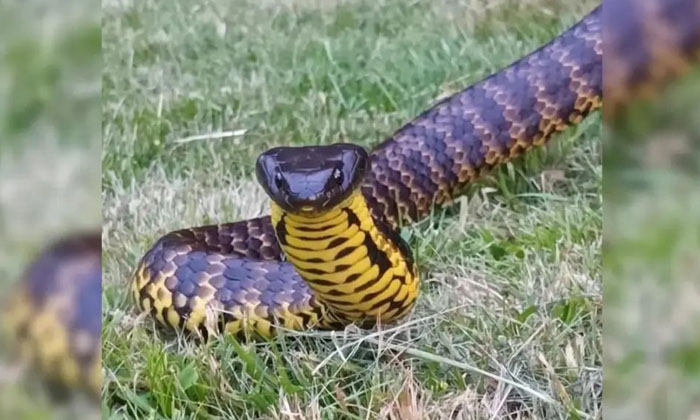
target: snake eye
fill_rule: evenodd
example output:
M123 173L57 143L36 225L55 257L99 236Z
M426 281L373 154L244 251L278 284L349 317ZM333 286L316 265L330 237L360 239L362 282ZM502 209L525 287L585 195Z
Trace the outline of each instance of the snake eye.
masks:
M281 173L282 172L277 171L275 174L274 179L275 185L276 185L278 189L282 189L284 184L284 179Z
M339 185L341 185L343 182L343 174L341 170L337 168L336 167L333 171L332 175L335 182Z

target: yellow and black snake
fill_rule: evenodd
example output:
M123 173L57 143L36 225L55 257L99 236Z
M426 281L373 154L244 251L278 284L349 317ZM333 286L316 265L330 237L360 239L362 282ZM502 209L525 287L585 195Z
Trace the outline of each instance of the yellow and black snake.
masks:
M99 233L82 233L68 236L49 245L28 267L3 309L3 325L14 339L15 352L27 363L41 372L56 391L63 391L66 387L87 389L94 396L99 396L102 382L101 367L101 238Z
M355 321L365 325L394 321L409 312L417 298L419 278L409 247L398 234L399 227L423 219L435 205L450 203L475 177L533 147L543 144L555 133L577 123L602 104L602 70L601 7L596 8L580 22L543 47L498 72L430 108L367 154L362 148L348 144L273 149L263 154L257 162L257 178L271 199L271 216L230 223L174 231L159 239L139 263L132 281L132 294L140 309L151 313L160 323L194 332L206 332L217 329L232 333L247 331L269 336L277 324L291 329L314 328L338 328Z
M523 59L428 109L368 154L350 145L286 150L294 156L314 155L321 164L313 168L314 176L335 179L331 166L354 154L354 162L368 161L367 171L359 186L352 183L342 186L342 193L330 191L336 206L311 220L298 212L299 206L287 208L274 203L282 197L273 192L272 216L172 232L159 239L139 263L131 288L140 308L148 310L164 323L193 330L201 330L205 319L234 333L246 328L269 335L275 322L293 328L341 325L365 312L372 314L366 302L379 303L391 295L392 299L382 316L395 319L410 309L419 287L409 250L397 234L397 228L425 217L434 205L446 204L459 194L463 186L486 170L544 142L555 132L575 123L600 105L605 92L605 115L614 115L618 110L696 62L700 48L700 0L605 0L604 8L598 7L567 32ZM100 233L72 237L49 246L30 267L4 307L3 320L19 352L52 379L73 387L76 383L99 395L100 387ZM294 161L281 175L300 176L304 166ZM262 159L283 165L289 158L271 151ZM363 253L361 261L345 269L343 261L353 253ZM342 162L343 181L360 174ZM273 169L271 180L262 179L266 187L277 186ZM301 197L299 189L285 195L292 200ZM368 289L386 286L376 297ZM401 309L391 308L391 302L401 302ZM352 287L352 294L343 293L342 287ZM351 286L360 280L365 290Z

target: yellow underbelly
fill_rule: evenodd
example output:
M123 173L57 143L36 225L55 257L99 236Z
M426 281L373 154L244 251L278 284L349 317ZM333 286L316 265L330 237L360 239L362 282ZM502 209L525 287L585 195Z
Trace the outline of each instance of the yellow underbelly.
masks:
M418 280L417 270L407 247L401 247L397 242L402 240L386 228L382 229L372 218L362 195L356 192L336 208L320 215L309 216L287 213L272 202L271 209L272 222L285 255L323 304L327 306L333 317L344 321L390 322L408 313L415 302L418 292Z

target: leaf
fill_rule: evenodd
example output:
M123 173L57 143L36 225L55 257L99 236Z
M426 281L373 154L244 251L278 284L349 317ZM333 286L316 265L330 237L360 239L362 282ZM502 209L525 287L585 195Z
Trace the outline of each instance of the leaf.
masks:
M490 252L494 259L499 260L503 258L506 254L506 250L502 247L498 245L492 245L489 249Z
M530 316L534 314L537 310L539 308L535 305L531 305L523 310L524 311L520 312L516 318L521 324L524 324Z
M189 363L185 368L180 371L178 379L180 385L184 391L188 390L191 386L195 384L199 378L198 372L196 370L193 363Z

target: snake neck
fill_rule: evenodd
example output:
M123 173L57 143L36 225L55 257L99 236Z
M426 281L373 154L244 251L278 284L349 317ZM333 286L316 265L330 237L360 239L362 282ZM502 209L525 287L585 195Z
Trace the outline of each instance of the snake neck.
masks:
M388 322L399 318L409 312L415 301L418 291L418 276L410 249L397 232L373 218L362 194L358 190L336 208L320 215L310 216L287 213L272 201L271 208L271 218L280 244L288 261L292 264L314 292L318 300L327 308L332 322L348 322L361 321L370 325L377 321Z

